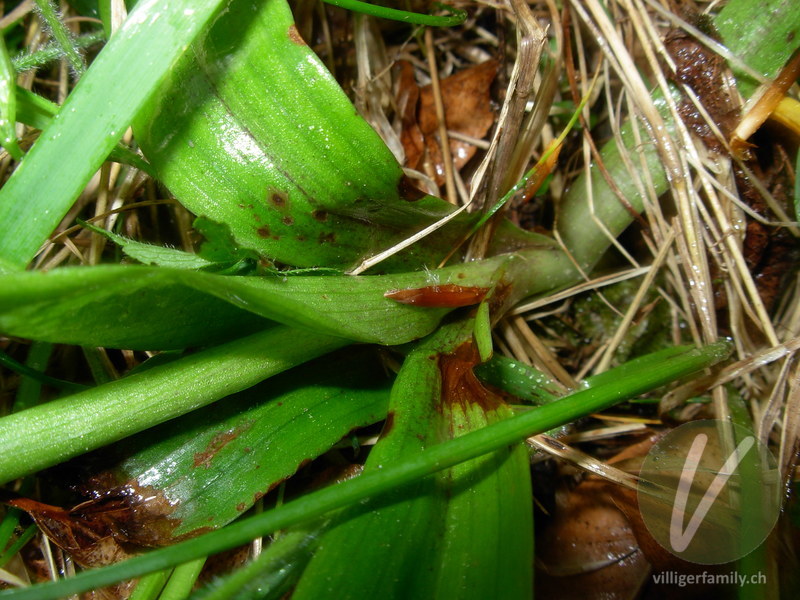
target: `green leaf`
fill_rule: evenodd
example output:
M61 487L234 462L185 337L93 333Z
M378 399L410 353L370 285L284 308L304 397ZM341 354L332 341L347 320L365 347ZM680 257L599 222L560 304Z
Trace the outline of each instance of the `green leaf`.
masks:
M381 251L453 211L452 205L431 196L412 202L402 198L400 166L372 128L362 119L323 64L299 36L285 0L267 0L256 7L248 0L234 0L216 22L203 42L195 45L173 72L159 95L136 119L135 133L142 149L172 193L194 214L228 225L237 243L269 258L299 267L323 266L347 269L371 254ZM433 259L444 257L472 217L466 214L422 243L384 264L382 268L433 266Z
M195 270L217 266L219 264L208 260L202 256L171 248L140 242L97 227L78 219L80 225L108 239L118 245L125 254L144 264L155 265L169 268Z
M800 19L796 3L791 0L766 0L756 3L749 1L728 2L714 19L714 24L727 48L757 72L769 79L774 78L800 45ZM732 67L737 77L737 85L745 96L749 96L755 90L756 84L745 74Z
M126 457L107 471L91 477L82 487L88 486L92 494L104 497L124 497L137 525L129 531L128 540L148 546L169 544L178 538L211 528L221 527L239 516L276 485L296 472L299 466L319 456L352 430L385 419L389 395L389 383L372 351L361 349L328 356L294 369L226 399L219 405L204 408L126 439L102 451L105 457L119 455Z
M498 285L505 289L504 301L507 305L535 291L549 290L572 280L576 273L563 253L551 246L430 271L377 276L310 276L279 272L261 277L237 277L159 267L111 266L64 268L45 273L23 272L0 277L0 331L11 335L54 342L138 349L172 349L207 343L267 324L255 315L355 341L395 345L427 336L453 307L428 307L403 304L384 296L387 292L449 283L489 288Z
M223 0L141 0L87 71L66 101L59 114L42 134L0 192L0 269L23 269L65 215L86 184L109 154L144 103L158 87L185 49L224 4ZM119 77L121 64L125 64L125 77Z
M537 405L551 402L562 395L562 390L545 374L528 365L501 355L495 355L489 362L479 365L475 370L476 374L481 380L518 398Z
M524 448L517 445L459 465L432 478L397 488L340 514L330 531L323 535L295 590L293 598L460 598L531 598L532 588L533 533L528 455ZM440 441L455 438L510 416L511 411L477 382L471 368L480 358L472 340L474 320L467 319L442 328L407 356L392 390L389 413L381 438L367 459L364 475L387 468L412 456L426 453Z
M473 458L501 448L575 419L612 406L626 399L653 389L676 379L696 373L728 357L733 346L728 342L719 342L703 348L689 351L651 365L645 370L617 378L613 383L579 391L559 400L449 441L410 455L403 462L383 468L317 491L267 512L234 523L220 530L104 568L81 573L73 577L20 590L0 591L0 599L9 598L16 600L48 600L85 591L180 564L199 557L237 547L255 538L286 527L309 522L331 511L342 508Z
M47 128L59 112L60 106L24 88L16 87L17 117L18 121L37 129L43 130ZM119 143L110 151L109 160L130 165L139 169L152 176L154 172L148 163L124 144Z
M318 545L318 536L326 530L328 520L324 520L322 524L313 524L283 532L279 538L271 542L267 548L256 558L242 567L192 594L191 600L281 600L293 588Z
M291 367L343 346L345 341L280 326L275 326L251 336L208 349L115 381L4 417L0 421L0 483L4 483L121 439L247 388Z
M20 160L23 154L17 143L16 134L16 96L14 92L16 85L16 73L11 65L4 36L0 40L0 143L14 159Z
M296 600L337 597L341 599L374 597L385 598L427 598L434 582L433 578L444 507L444 498L437 493L436 481L428 478L381 495L365 505L358 505L338 515L330 530L323 535L293 594ZM452 334L440 331L410 354L405 360L392 388L387 419L380 439L371 452L365 465L364 474L380 470L409 456L421 453L442 440L443 426L435 406L440 390L438 364L431 352Z
M26 272L0 277L0 331L8 333L15 331L22 337L83 345L155 350L180 349L191 346L212 344L263 329L269 321L209 294L200 292L177 282L181 271L155 268L110 266L79 269L57 269L49 273Z
M517 444L455 466L439 474L439 480L448 498L442 545L438 563L436 587L426 596L434 598L481 599L487 598L530 599L533 591L533 513L529 455L524 445ZM494 406L483 404L491 395L487 394L483 398L475 397L458 402L444 404L443 420L449 421L455 437L500 421L512 414L507 406L500 404Z
M410 274L392 278L295 276L233 277L163 268L124 266L57 269L49 273L25 272L4 277L0 292L0 331L21 337L87 345L149 349L171 349L212 342L217 339L264 327L268 322L255 314L269 314L272 318L359 341L390 343L402 343L427 335L448 309L427 309L398 303L384 297L384 293L398 287L417 287L425 284L425 274Z

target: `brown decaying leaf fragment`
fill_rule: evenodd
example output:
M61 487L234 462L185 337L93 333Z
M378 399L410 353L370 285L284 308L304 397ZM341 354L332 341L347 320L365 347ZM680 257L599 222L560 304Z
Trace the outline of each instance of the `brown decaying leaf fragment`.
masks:
M117 518L115 514L128 509L124 506L117 503L106 504L101 507L94 506L90 503L83 503L69 510L25 498L16 498L5 503L28 513L42 532L56 545L68 553L77 564L84 567L97 567L111 564L130 557L130 553L116 537L108 522Z
M670 75L674 81L689 86L697 95L702 104L725 138L736 137L734 130L739 113L724 84L723 71L726 67L725 60L684 32L672 31L666 37L664 43L675 64L675 71ZM767 310L771 309L779 295L784 274L790 272L796 249L786 229L770 227L747 216L746 234L743 245L743 253L748 266L753 273L758 291ZM713 152L721 153L725 152L722 142L716 138L708 124L691 101L685 99L679 106L680 115L687 127ZM739 195L754 211L767 218L771 216L763 199L741 168L735 166L734 171ZM748 167L756 173L774 197L785 199L788 186L781 179L782 168L770 165L764 171L755 160L748 160ZM716 310L720 311L728 307L724 286L716 285L714 290ZM722 278L718 267L712 262L712 279L716 281ZM800 64L796 58L792 63L796 69Z
M402 126L401 139L406 155L406 166L413 169L420 169L433 176L437 184L444 183L444 168L437 134L438 126L432 89L430 85L420 88L416 83L412 66L407 61L399 61L397 104ZM484 137L494 123L495 116L490 103L490 87L497 73L497 62L491 60L461 71L441 80L440 84L445 113L445 118L448 130L479 139ZM475 146L463 141L450 139L450 148L456 169L463 167L476 152Z
M482 362L477 348L473 342L469 341L462 344L451 353L439 355L439 369L441 376L441 404L451 406L458 405L462 407L464 414L468 413L471 406L479 406L486 412L494 411L504 403L500 396L491 391L482 385L473 372L475 366Z
M473 305L481 302L487 294L489 288L472 286L461 286L453 284L443 284L409 289L393 290L385 292L384 297L394 300L400 303L432 308L454 308Z

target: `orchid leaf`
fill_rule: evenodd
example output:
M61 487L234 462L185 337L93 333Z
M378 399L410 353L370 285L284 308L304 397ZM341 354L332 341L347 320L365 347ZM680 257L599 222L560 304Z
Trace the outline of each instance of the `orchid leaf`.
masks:
M225 399L220 405L204 408L126 439L101 451L107 465L111 456L122 456L119 461L79 484L94 497L121 498L126 506L124 521L130 529L128 540L148 546L165 545L181 537L227 524L252 506L255 501L297 471L298 467L322 454L353 429L385 419L389 394L389 383L372 351L361 349L318 359Z
M216 346L108 383L3 417L0 421L0 484L32 473L124 438L243 390L292 367L346 345L347 341L280 326L274 326L244 338Z
M331 529L320 538L319 545L293 593L296 599L328 597L349 598L375 597L388 598L527 598L531 597L533 549L531 495L527 454L521 446L512 446L443 471L433 478L400 487L340 514ZM364 475L387 468L414 455L425 454L432 446L509 417L512 411L496 396L481 386L471 369L481 359L473 339L474 321L470 318L444 326L409 354L392 389L387 420L381 438L366 461ZM339 549L350 549L345 557Z
M394 345L421 338L433 331L443 316L461 304L448 304L449 298L439 284L450 284L470 288L504 287L507 300L561 283L573 274L563 254L549 247L431 271L376 276L318 275L293 275L289 272L276 272L259 277L229 276L203 272L143 266L108 266L57 269L49 273L25 272L0 277L0 332L45 341L138 349L177 349L192 345L206 344L267 325L264 318L356 341ZM426 289L433 303L425 306L399 302L385 296L393 290ZM550 263L552 271L531 269L545 257L557 258Z
M438 198L407 195L400 166L372 128L360 117L333 77L300 37L285 0L267 0L255 6L247 0L234 0L217 20L206 38L184 57L158 95L136 119L135 136L163 182L184 206L199 216L228 225L237 243L270 259L299 267L323 266L347 269L371 254L385 249L451 212L454 208ZM444 257L472 217L465 214L417 246L383 264L382 269L413 268Z

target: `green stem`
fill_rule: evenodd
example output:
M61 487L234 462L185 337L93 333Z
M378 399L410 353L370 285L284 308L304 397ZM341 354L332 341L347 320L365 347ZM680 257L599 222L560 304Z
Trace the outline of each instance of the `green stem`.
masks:
M36 525L30 525L18 538L11 543L7 549L0 553L0 568L1 568L33 538L39 530ZM21 511L17 511L16 517L8 522L18 521L19 515ZM5 533L0 533L1 538ZM4 520L3 525L7 522Z
M134 590L128 600L155 600L159 595L169 578L172 571L170 568L165 570L149 573L141 577L138 581Z
M173 572L160 595L158 600L182 600L188 597L206 561L205 556L176 567Z
M449 12L451 16L443 17L428 15L393 9L356 0L322 0L326 3L356 12L387 19L400 21L412 24L446 27L458 25L464 22L466 18L466 11L461 10L437 3L438 7Z
M70 33L66 28L52 0L35 0L40 15L43 21L60 48L61 52L67 59L76 76L82 75L86 68L85 63Z
M789 59L800 44L800 35L794 35L800 28L800 12L793 0L767 0L755 3L750 0L737 0L729 3L714 20L728 49L745 63L770 76L774 76ZM585 271L590 271L610 245L610 236L617 237L633 220L630 210L623 205L598 168L594 164L590 172L591 185L587 186L587 178L583 174L572 183L559 209L558 228L562 241ZM669 190L669 183L660 154L653 143L645 137L642 144L637 143L630 123L625 123L620 134L625 153L629 153L635 162L633 167L641 172L649 171L650 192L654 198ZM637 186L615 140L611 140L601 150L604 166L633 211L640 213L644 210L647 192ZM674 122L663 95L657 90L653 95L653 101L663 121L668 134L674 134ZM750 78L743 77L736 83L745 96L752 94L755 88ZM676 103L683 101L680 92L673 87L671 92ZM593 205L589 204L588 187L593 190ZM598 225L598 221L604 224L608 233Z
M55 60L60 58L65 55L59 42L51 42L35 52L20 54L11 59L11 63L15 71L19 73L43 66ZM76 37L73 41L74 46L79 49L85 49L106 40L106 34L102 31L96 31Z
M160 570L241 545L256 537L310 520L333 510L348 506L385 491L514 443L561 424L607 408L627 399L699 371L727 358L732 346L726 342L717 343L673 357L641 373L634 373L619 377L614 383L577 392L560 400L411 455L405 462L375 469L356 478L322 489L270 511L237 522L223 529L104 568L81 573L72 578L19 590L1 591L0 598L19 600L48 600L85 591Z

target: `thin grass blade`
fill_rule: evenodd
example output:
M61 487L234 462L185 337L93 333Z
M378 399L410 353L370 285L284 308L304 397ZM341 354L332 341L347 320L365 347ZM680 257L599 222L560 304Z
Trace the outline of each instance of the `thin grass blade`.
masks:
M0 421L0 482L4 483L108 444L247 388L282 371L343 346L346 341L297 330L282 326L275 326L251 336L205 350L131 376L4 417Z
M107 157L143 105L158 87L187 47L226 3L222 0L195 0L189 1L141 0L68 97L58 116L43 133L0 192L0 270L16 270L24 268L58 224L86 184ZM119 77L120 67L125 64L125 77Z

